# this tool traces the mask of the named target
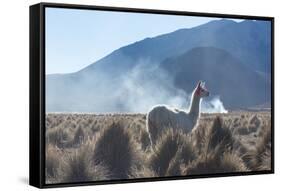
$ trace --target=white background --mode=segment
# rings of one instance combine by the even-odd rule
[[[0,190],[34,190],[36,189],[28,185],[28,136],[29,78],[29,5],[40,2],[35,0],[2,0],[0,7],[0,116]],[[276,110],[275,117],[275,143],[276,147],[275,152],[275,175],[263,175],[236,177],[217,178],[186,180],[145,183],[137,183],[79,187],[63,189],[66,190],[98,190],[103,191],[107,190],[111,191],[120,190],[153,191],[162,190],[206,190],[210,191],[215,190],[253,190],[253,191],[274,189],[279,190],[281,185],[280,153],[280,126],[281,122],[280,109],[280,101],[281,93],[278,84],[281,80],[280,56],[279,56],[281,45],[279,34],[281,34],[281,16],[280,5],[278,5],[279,0],[253,0],[255,1],[237,0],[230,1],[222,0],[174,0],[170,1],[166,0],[91,0],[63,0],[57,0],[57,2],[96,5],[118,6],[129,7],[159,9],[191,11],[196,12],[203,12],[252,15],[271,16],[275,17],[275,52],[276,56],[275,61],[275,72],[276,76],[275,81],[275,93],[276,101],[275,106]]]

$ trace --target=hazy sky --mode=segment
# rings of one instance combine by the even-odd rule
[[[75,72],[98,60],[115,50],[121,47],[143,39],[147,37],[153,37],[162,34],[171,32],[181,28],[190,28],[217,19],[217,18],[182,16],[130,13],[72,9],[52,8],[46,8],[46,74],[57,73],[66,73]]]

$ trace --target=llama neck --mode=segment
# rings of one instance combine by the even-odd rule
[[[191,99],[191,103],[189,111],[189,115],[193,116],[193,118],[196,122],[197,120],[197,119],[200,113],[200,108],[201,98],[193,94]]]

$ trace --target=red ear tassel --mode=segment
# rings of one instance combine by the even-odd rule
[[[197,87],[200,87],[201,85],[201,81],[199,81],[197,85]]]

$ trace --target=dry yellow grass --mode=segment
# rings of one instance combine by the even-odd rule
[[[250,171],[267,170],[271,170],[271,117],[270,112],[232,112],[227,114],[202,114],[199,122],[196,128],[191,132],[187,134],[180,131],[170,129],[160,135],[156,147],[152,150],[145,124],[146,116],[143,114],[107,114],[103,115],[87,114],[47,114],[46,119],[46,183],[77,182],[103,180],[143,178],[165,176],[180,176],[184,175]]]

